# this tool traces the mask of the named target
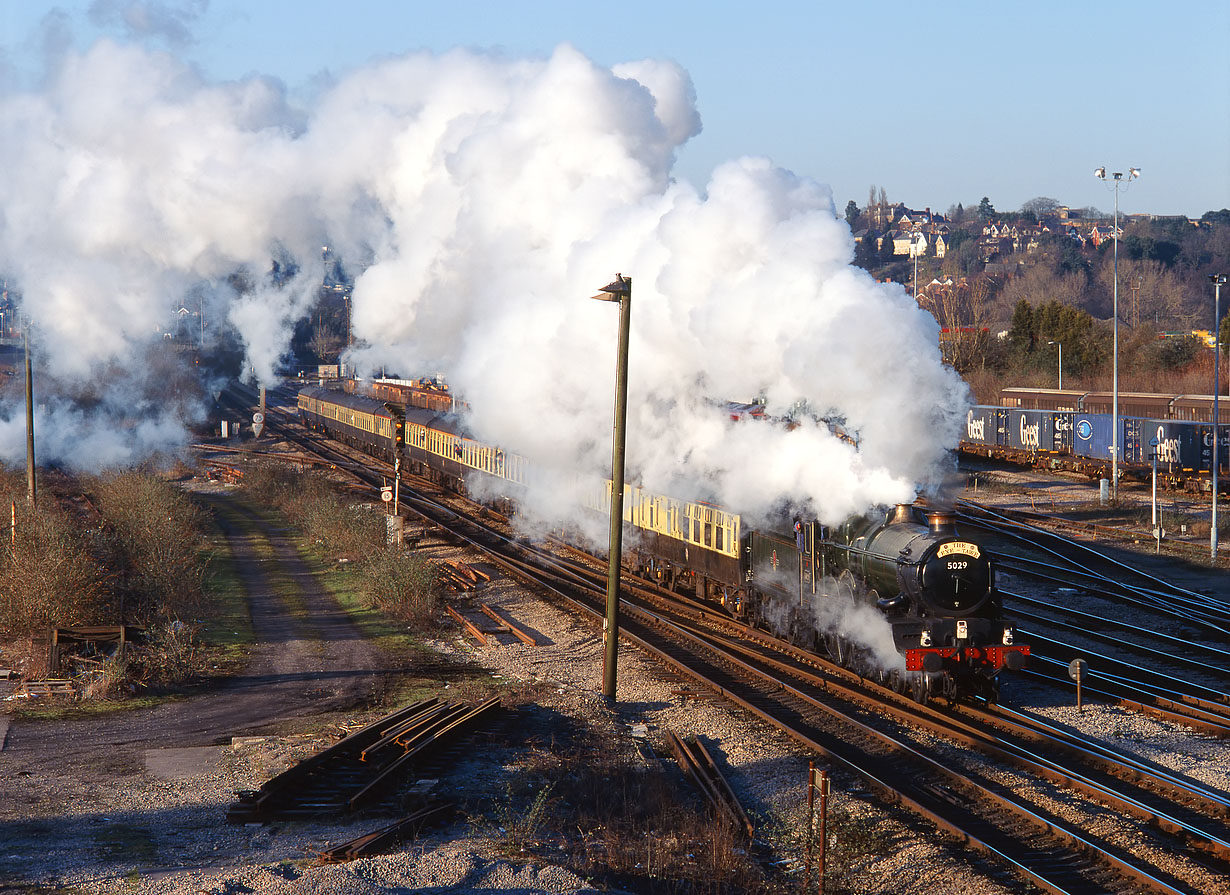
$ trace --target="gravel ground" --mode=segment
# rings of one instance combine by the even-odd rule
[[[332,741],[316,719],[294,732],[189,748],[145,750],[135,762],[99,755],[112,783],[72,784],[42,766],[29,768],[0,751],[0,892],[70,890],[82,893],[345,893],[356,892],[563,893],[600,891],[592,883],[561,867],[507,861],[464,821],[424,837],[392,855],[321,867],[313,861],[315,852],[372,830],[372,822],[285,822],[233,827],[223,819],[236,791],[254,788],[292,763]],[[682,698],[671,691],[681,686],[629,646],[620,651],[618,706],[612,711],[601,698],[601,645],[595,630],[505,581],[496,580],[481,595],[538,635],[541,646],[529,647],[516,641],[480,649],[460,634],[433,643],[440,653],[483,665],[498,679],[531,688],[540,707],[605,732],[617,748],[667,755],[661,740],[666,729],[702,736],[713,745],[736,793],[766,833],[781,843],[803,826],[808,758],[775,731],[715,701]],[[860,893],[1004,893],[1026,891],[946,844],[929,828],[875,807],[858,781],[834,775],[833,815],[848,818],[840,834],[859,839],[858,854],[843,871],[848,892]],[[1230,795],[1230,753],[1225,744],[1116,709],[1092,706],[1079,715],[1070,706],[1034,705],[1029,710],[1200,780]],[[510,754],[495,749],[476,779],[492,782],[509,771]],[[776,857],[797,864],[799,855],[781,852]],[[461,556],[455,548],[438,548],[437,555]],[[0,719],[0,750],[4,744],[4,722]]]

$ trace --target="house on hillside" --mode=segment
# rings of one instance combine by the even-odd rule
[[[1123,235],[1123,230],[1121,226],[1116,233],[1115,228],[1113,224],[1102,223],[1093,226],[1089,233],[1089,240],[1094,247],[1098,247],[1104,242],[1111,239],[1117,238],[1121,239]]]
[[[893,242],[894,254],[912,257],[916,254],[925,255],[929,244],[928,235],[922,231],[911,231],[893,230]]]
[[[979,257],[985,263],[1011,252],[1011,240],[999,237],[984,236],[978,240]]]

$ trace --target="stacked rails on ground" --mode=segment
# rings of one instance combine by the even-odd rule
[[[433,697],[404,708],[365,727],[266,782],[259,790],[242,793],[228,811],[228,822],[241,823],[282,818],[342,814],[374,806],[394,795],[415,764],[440,748],[453,744],[499,707],[498,697],[472,708],[458,703],[445,704]]]
[[[443,822],[452,817],[456,807],[448,803],[441,803],[427,806],[382,828],[362,835],[343,844],[318,852],[318,864],[338,863],[388,852],[398,845],[416,837],[426,827]]]

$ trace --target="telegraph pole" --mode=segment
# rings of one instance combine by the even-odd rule
[[[34,419],[32,377],[32,369],[29,340],[29,333],[30,323],[26,321],[23,331],[25,350],[25,361],[27,460],[27,473],[28,503],[32,510],[36,501],[35,450],[34,435]]]

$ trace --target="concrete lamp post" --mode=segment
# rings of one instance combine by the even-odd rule
[[[1062,390],[1063,386],[1062,381],[1062,343],[1059,341],[1048,341],[1048,345],[1058,345],[1058,389]]]
[[[617,274],[615,280],[591,298],[618,303],[620,308],[619,339],[616,370],[616,395],[613,426],[612,479],[606,612],[603,631],[604,645],[603,696],[613,702],[616,697],[618,640],[619,630],[619,590],[621,566],[627,398],[628,358],[630,325],[631,279]]]

